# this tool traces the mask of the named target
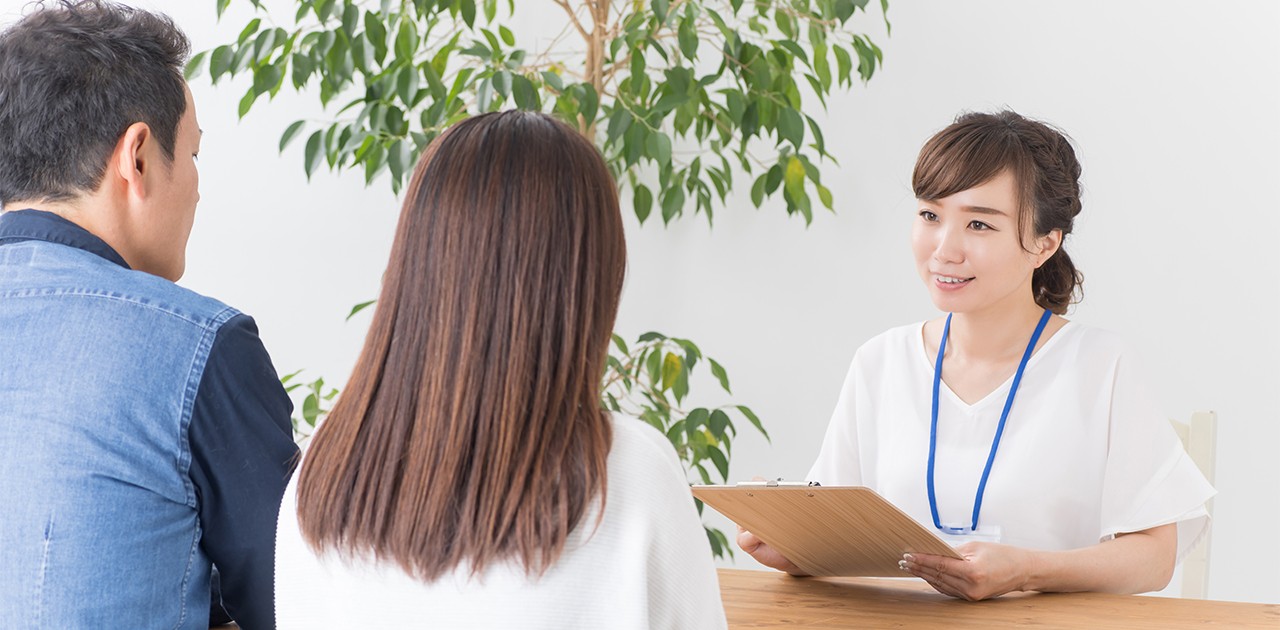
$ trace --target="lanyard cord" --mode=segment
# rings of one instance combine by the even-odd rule
[[[975,497],[970,530],[976,531],[985,489],[1002,434],[1024,371],[1032,355],[1036,345],[1052,313],[1046,309],[1040,319],[1027,346],[1014,377],[996,431]],[[949,334],[952,314],[948,314],[937,353],[932,391],[932,403],[930,437],[927,471],[927,489],[933,523],[940,530],[960,533],[961,529],[943,527],[940,521],[936,499],[934,477],[937,440],[937,426],[939,411],[939,395],[944,353]]]

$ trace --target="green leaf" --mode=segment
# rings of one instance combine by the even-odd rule
[[[669,427],[666,431],[666,437],[679,452],[686,441],[685,420],[678,420]]]
[[[821,202],[828,210],[834,211],[833,202],[833,197],[831,191],[825,187],[819,184],[817,188],[818,195]]]
[[[280,377],[280,381],[282,385],[288,385],[291,380],[296,377],[304,371],[302,368],[298,370]]]
[[[700,407],[692,410],[688,415],[684,421],[685,432],[690,435],[699,432],[699,428],[707,424],[710,418],[710,412],[705,408]]]
[[[646,152],[649,157],[654,160],[661,166],[666,166],[671,163],[672,147],[670,137],[665,133],[660,132],[649,135],[646,145]]]
[[[723,440],[727,428],[731,425],[731,421],[728,415],[722,409],[717,409],[712,412],[708,421],[708,429],[716,440]]]
[[[661,387],[662,379],[662,356],[661,352],[656,350],[649,353],[645,361],[646,372],[651,383],[656,387]]]
[[[607,128],[606,145],[612,145],[628,129],[632,122],[632,117],[628,111],[622,107],[616,107],[610,116]]]
[[[184,77],[188,82],[197,77],[203,68],[204,62],[208,54],[208,50],[197,54],[191,58],[184,68]]]
[[[785,169],[784,178],[786,191],[795,199],[799,199],[804,194],[803,183],[806,175],[803,163],[794,155],[788,158],[787,164]]]
[[[493,81],[495,91],[504,98],[507,98],[511,93],[512,75],[511,71],[503,70],[494,74]]]
[[[667,18],[670,4],[669,0],[651,0],[650,7],[659,23],[665,23]]]
[[[464,21],[469,28],[473,28],[477,11],[474,0],[461,0],[461,12]]]
[[[582,90],[582,95],[579,99],[579,110],[581,114],[586,120],[593,121],[595,120],[599,104],[599,97],[593,86],[589,83],[583,83],[578,85]]]
[[[696,22],[692,17],[686,16],[681,22],[678,32],[678,42],[681,52],[685,58],[691,60],[696,59],[699,41],[696,29]]]
[[[216,9],[216,14],[218,19],[220,19],[230,3],[230,0],[217,0]]]
[[[768,434],[757,415],[750,409],[743,405],[737,405],[736,407],[761,434],[771,443],[771,440]]]
[[[395,42],[395,46],[396,58],[405,63],[412,64],[414,56],[418,48],[419,37],[415,24],[411,20],[406,17],[401,21]]]
[[[302,407],[302,416],[307,424],[314,427],[318,418],[321,413],[318,397],[313,394],[307,396],[304,401]]]
[[[727,373],[721,365],[713,359],[709,359],[710,367],[712,373],[719,382],[724,391],[732,394]]]
[[[517,107],[522,110],[535,111],[540,109],[541,105],[537,90],[529,79],[522,75],[517,74],[512,76],[512,96]]]
[[[324,157],[323,146],[323,131],[315,131],[309,138],[305,147],[304,156],[304,168],[308,181],[319,165],[321,158]]]
[[[237,38],[237,43],[243,46],[248,39],[257,32],[261,24],[261,18],[254,18],[246,25]]]
[[[777,127],[780,140],[784,140],[789,142],[798,150],[803,147],[804,131],[804,123],[800,115],[796,110],[788,108],[784,108],[779,111],[778,123]]]
[[[778,186],[782,183],[784,171],[781,164],[776,164],[766,173],[765,190],[766,194],[771,194],[777,190]]]
[[[663,360],[662,369],[661,389],[665,391],[671,388],[675,383],[680,373],[682,366],[682,362],[679,356],[670,352],[666,352]]]
[[[254,78],[254,84],[253,89],[255,96],[271,91],[275,86],[279,84],[283,77],[283,73],[279,65],[273,64],[267,64],[257,69],[253,72]],[[241,114],[242,118],[244,113],[248,111],[247,106]]]
[[[386,28],[379,16],[371,11],[367,11],[364,16],[365,38],[372,44],[375,61],[380,64],[384,63],[388,51],[387,40],[387,33]]]
[[[707,449],[707,453],[719,473],[722,480],[727,482],[729,470],[729,463],[723,452],[713,446]]]
[[[396,92],[402,103],[407,107],[413,107],[416,103],[416,96],[418,92],[420,79],[418,69],[413,66],[406,66],[399,71],[396,81]]]
[[[837,62],[837,79],[840,84],[845,85],[851,84],[852,80],[851,75],[853,68],[851,56],[846,48],[839,46],[834,46],[833,49]]]
[[[353,3],[346,3],[342,16],[342,28],[344,32],[349,39],[354,38],[357,26],[359,25],[360,17],[359,8]]]
[[[231,69],[234,52],[230,46],[224,45],[214,49],[210,57],[210,75],[212,83],[216,84],[219,78]]]
[[[513,32],[505,26],[499,26],[499,34],[503,42],[508,46],[515,46],[515,38]]]
[[[542,73],[543,81],[554,90],[561,93],[564,89],[564,86],[561,77],[553,71],[543,71]]]
[[[653,198],[652,194],[647,186],[640,184],[635,187],[633,199],[634,205],[634,210],[638,220],[642,225],[651,213]]]
[[[255,88],[249,89],[239,102],[238,113],[239,118],[243,118],[248,113],[260,92]]]
[[[752,187],[750,195],[754,206],[758,209],[762,204],[765,193],[765,187],[767,176],[767,174],[761,174],[755,181]]]
[[[282,153],[291,142],[299,131],[303,128],[305,121],[303,120],[299,120],[290,125],[283,134],[279,143],[279,151]]]
[[[476,104],[480,112],[485,112],[489,110],[492,102],[493,94],[493,88],[492,81],[487,78],[480,81],[479,85],[476,91]]]
[[[681,403],[688,393],[689,389],[688,377],[692,365],[686,361],[683,364],[672,387],[672,393],[676,399],[677,403]]]
[[[377,300],[370,300],[355,305],[345,319],[347,322],[358,313],[367,308],[375,304]]]
[[[630,352],[624,339],[615,333],[611,335],[611,337],[613,343],[623,355],[628,355]]]
[[[681,212],[685,201],[685,195],[682,187],[677,186],[669,189],[664,192],[662,196],[662,213],[664,224],[669,224],[672,219]]]
[[[293,72],[292,73],[292,80],[295,87],[300,88],[306,84],[310,76],[314,71],[315,65],[311,57],[298,53],[292,55]]]

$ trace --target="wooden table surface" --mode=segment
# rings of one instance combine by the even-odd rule
[[[961,601],[939,594],[920,580],[869,578],[794,578],[778,572],[723,569],[718,570],[722,595],[730,630],[780,627],[822,629],[869,628],[1003,628],[1007,627],[1159,629],[1186,628],[1264,628],[1280,630],[1280,605],[1239,603],[1091,593],[1063,594],[1015,594],[980,602]]]

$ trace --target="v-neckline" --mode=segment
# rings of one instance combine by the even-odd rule
[[[945,380],[940,379],[940,387],[952,401],[966,411],[970,412],[991,404],[991,400],[1001,400],[995,395],[1008,390],[1016,374],[1016,371],[985,395],[973,403],[967,403],[949,387]],[[1067,321],[1064,325],[1052,333],[1033,353],[1027,364],[1028,369],[1038,362],[1043,355],[1062,337],[1062,333],[1073,326],[1074,321]],[[925,320],[919,326],[917,335],[918,355],[925,363],[931,378],[935,369],[936,354],[931,356],[925,344],[924,337],[924,329],[929,321]]]

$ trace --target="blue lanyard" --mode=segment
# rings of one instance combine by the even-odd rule
[[[999,421],[986,464],[976,493],[972,516],[972,525],[970,530],[976,531],[985,488],[1009,413],[1025,369],[1033,353],[1035,347],[1051,315],[1051,311],[1045,310],[1026,348],[1015,375]],[[964,528],[944,528],[940,521],[935,493],[934,476],[937,439],[937,426],[939,410],[939,395],[944,353],[949,333],[952,315],[948,314],[937,353],[933,383],[930,440],[928,460],[927,489],[933,522],[936,528],[951,533],[962,533]]]

